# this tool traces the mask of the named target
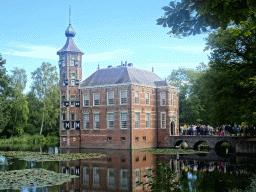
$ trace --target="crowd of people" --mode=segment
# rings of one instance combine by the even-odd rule
[[[215,128],[209,125],[204,125],[200,124],[196,125],[192,125],[188,126],[185,124],[184,125],[180,127],[180,135],[210,135],[229,136],[256,136],[256,129],[252,124],[250,127],[245,124],[246,125],[242,126],[239,123],[237,126],[236,122],[232,127],[230,124],[223,125],[219,125],[216,127]]]

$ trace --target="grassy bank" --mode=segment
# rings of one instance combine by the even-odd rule
[[[0,144],[43,144],[41,145],[50,144],[58,144],[59,142],[59,137],[55,136],[48,136],[46,137],[42,135],[34,135],[24,134],[26,135],[12,137],[7,139],[3,138],[0,138]]]

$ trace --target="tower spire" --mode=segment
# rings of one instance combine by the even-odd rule
[[[71,25],[71,1],[69,4],[69,25]]]

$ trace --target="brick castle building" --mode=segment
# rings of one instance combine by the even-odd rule
[[[169,139],[169,135],[178,134],[179,110],[178,91],[160,78],[153,72],[135,68],[132,63],[126,63],[116,67],[108,66],[109,68],[99,69],[82,82],[82,56],[84,53],[77,48],[73,39],[76,33],[69,20],[69,25],[65,32],[67,39],[66,43],[63,48],[58,51],[59,58],[60,80],[60,144],[60,148],[97,148],[120,149],[127,149],[148,148],[162,146],[160,147],[168,146]]]

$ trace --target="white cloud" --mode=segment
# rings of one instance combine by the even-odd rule
[[[193,53],[198,52],[202,53],[205,51],[203,51],[205,47],[206,46],[181,46],[169,47],[161,46],[157,46],[157,47],[170,50],[173,50],[185,52],[191,52]]]
[[[15,49],[17,50],[12,49],[5,52],[5,54],[12,55],[27,57],[50,59],[54,60],[58,60],[59,59],[57,53],[57,51],[61,49],[62,48],[54,48],[53,46],[49,46],[29,45],[17,45],[16,43]],[[98,62],[107,60],[118,59],[126,58],[129,55],[134,54],[133,50],[129,49],[117,49],[117,50],[95,54],[85,54],[84,57],[87,63],[88,62]]]
[[[15,49],[23,49],[18,51],[13,49],[12,50],[8,50],[5,54],[19,56],[28,57],[49,59],[58,60],[58,55],[56,55],[56,52],[61,48],[55,48],[51,46],[47,46],[29,45],[17,45],[16,44]]]
[[[134,53],[133,50],[129,49],[118,49],[114,51],[100,53],[94,54],[85,54],[84,56],[84,60],[85,58],[86,62],[97,62],[109,60],[115,59],[119,59],[120,60],[127,57],[127,56],[132,54]]]

